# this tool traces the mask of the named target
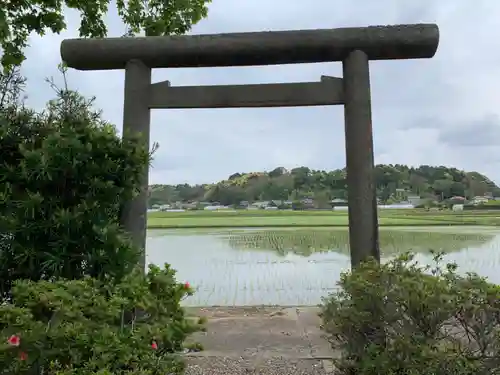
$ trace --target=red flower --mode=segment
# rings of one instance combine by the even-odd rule
[[[18,347],[20,344],[20,337],[15,335],[13,335],[9,337],[7,341],[9,345]]]
[[[154,340],[151,345],[151,347],[153,350],[157,350],[158,348],[158,346],[156,342]]]
[[[27,354],[25,352],[21,352],[19,356],[20,360],[23,361],[27,360]]]
[[[190,289],[190,285],[189,282],[185,282],[184,287],[186,289]]]

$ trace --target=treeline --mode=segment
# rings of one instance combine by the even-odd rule
[[[242,201],[296,200],[309,198],[320,204],[327,203],[334,199],[347,200],[346,169],[339,169],[331,171],[315,170],[305,167],[300,167],[289,170],[279,167],[267,172],[235,173],[226,180],[214,184],[192,185],[187,184],[171,185],[150,185],[149,206],[185,202],[218,202],[224,205],[238,204]],[[413,195],[440,201],[456,196],[462,196],[468,198],[485,195],[500,196],[500,188],[487,177],[477,172],[468,172],[443,166],[433,166],[423,165],[416,168],[405,165],[382,165],[375,166],[375,179],[378,199],[383,202],[402,201]]]

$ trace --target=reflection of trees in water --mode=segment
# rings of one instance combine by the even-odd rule
[[[347,254],[349,250],[348,245],[348,230],[315,230],[301,229],[299,230],[276,230],[243,232],[231,233],[226,237],[231,247],[238,249],[252,249],[273,250],[282,256],[290,252],[301,255],[308,256],[316,252],[325,252],[332,251]],[[408,251],[421,252],[427,252],[431,250],[446,252],[453,252],[472,247],[476,247],[489,243],[495,235],[469,233],[459,234],[455,233],[408,231],[381,231],[379,236],[381,252],[386,255]]]

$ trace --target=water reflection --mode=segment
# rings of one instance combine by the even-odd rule
[[[257,230],[253,229],[227,232],[164,231],[156,230],[147,237],[147,262],[157,264],[170,263],[178,272],[179,281],[188,281],[198,289],[195,295],[184,302],[188,305],[252,305],[269,304],[292,305],[313,305],[319,303],[321,298],[335,289],[340,273],[350,268],[347,244],[347,230],[329,229]],[[386,258],[400,252],[411,250],[419,253],[417,259],[425,264],[433,261],[428,249],[447,252],[446,261],[455,261],[463,272],[473,271],[490,278],[492,282],[500,283],[500,275],[498,271],[500,264],[500,232],[488,231],[477,233],[460,227],[439,231],[429,228],[402,230],[381,230],[381,249]]]
[[[301,229],[299,230],[270,230],[233,233],[223,236],[229,243],[232,248],[239,249],[249,249],[272,250],[283,256],[291,252],[303,256],[309,256],[317,252],[324,252],[333,251],[345,254],[349,253],[349,235],[347,230],[332,229],[328,230],[316,229]],[[380,235],[380,247],[382,255],[392,255],[403,251],[426,252],[432,250],[446,253],[484,245],[491,241],[495,236],[491,234],[463,233],[462,234],[441,232],[408,231],[394,230],[381,230]]]

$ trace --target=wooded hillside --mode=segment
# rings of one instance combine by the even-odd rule
[[[224,205],[238,204],[242,201],[294,200],[306,198],[311,198],[318,202],[328,202],[333,199],[347,199],[346,174],[345,169],[339,169],[331,171],[313,170],[306,167],[300,167],[288,170],[282,167],[278,167],[268,172],[235,173],[226,180],[212,184],[196,185],[181,184],[177,185],[150,185],[150,206],[157,204],[166,204],[180,201],[185,202],[219,202]],[[382,202],[402,200],[410,195],[441,200],[456,196],[464,196],[470,198],[483,195],[488,193],[494,196],[500,196],[500,188],[487,177],[477,172],[468,172],[443,166],[434,166],[422,165],[417,168],[397,164],[395,165],[377,165],[375,169],[377,191],[377,195]]]

